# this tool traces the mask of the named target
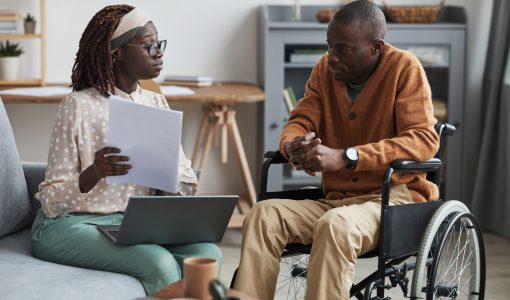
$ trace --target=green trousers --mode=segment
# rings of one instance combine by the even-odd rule
[[[96,225],[117,225],[121,223],[123,217],[123,213],[117,213],[105,215],[95,214],[72,214],[52,219],[46,217],[40,209],[32,227],[32,248],[34,256],[40,259],[60,264],[125,274],[130,275],[140,280],[147,294],[150,294],[181,278],[182,263],[185,258],[193,256],[208,257],[216,259],[221,266],[222,251],[215,244],[209,243],[203,243],[173,246],[167,245],[147,245],[119,246],[115,244],[96,228]]]

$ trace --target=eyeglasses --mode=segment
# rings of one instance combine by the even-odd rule
[[[140,46],[145,48],[150,56],[154,56],[156,55],[158,50],[162,51],[161,52],[161,54],[163,54],[166,48],[167,40],[160,40],[160,41],[147,44],[143,45],[139,44],[125,44],[123,45],[134,46]]]

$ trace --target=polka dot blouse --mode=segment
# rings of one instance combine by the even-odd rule
[[[92,88],[74,92],[65,97],[59,106],[57,116],[51,134],[45,182],[41,183],[36,197],[41,203],[42,208],[46,216],[51,218],[68,214],[73,212],[94,213],[100,213],[104,214],[124,211],[130,196],[153,195],[155,190],[147,187],[131,184],[123,184],[119,183],[107,184],[105,178],[101,179],[92,190],[86,193],[81,193],[79,186],[79,177],[81,172],[94,163],[94,155],[96,151],[108,145],[107,137],[108,127],[108,99],[100,94],[97,90]],[[185,156],[181,145],[179,165],[179,194],[190,195],[196,192],[197,179],[191,166],[191,162]],[[115,90],[116,95],[127,98],[135,102],[156,107],[169,109],[164,96],[138,88],[133,93],[127,94],[118,89]]]

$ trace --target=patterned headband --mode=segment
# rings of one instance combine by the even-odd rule
[[[151,21],[149,17],[138,8],[135,8],[123,16],[112,37],[111,44],[111,48],[112,52],[119,48],[123,45],[129,42],[138,32],[141,28]]]

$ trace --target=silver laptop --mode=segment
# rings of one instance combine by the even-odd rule
[[[121,245],[148,244],[184,244],[208,242],[216,243],[221,241],[239,197],[232,195],[219,195],[217,196],[135,196],[130,198],[121,225],[100,225],[96,227],[116,244]]]

